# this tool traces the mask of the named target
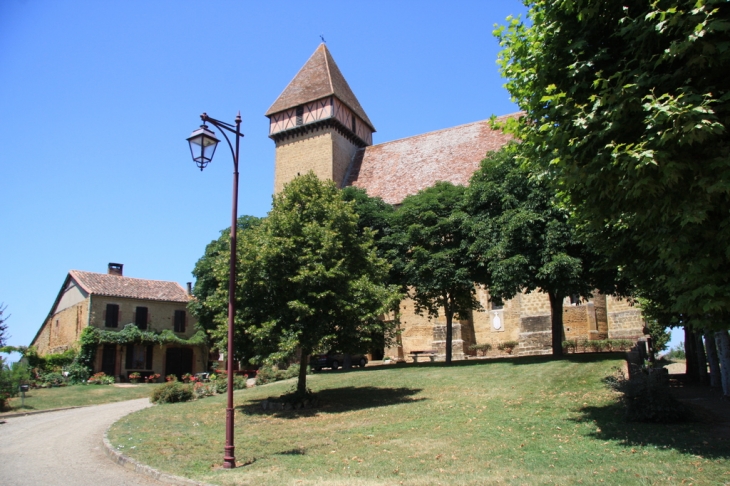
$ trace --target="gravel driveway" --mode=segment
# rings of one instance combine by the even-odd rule
[[[135,400],[4,419],[6,423],[0,424],[0,483],[4,486],[68,485],[83,486],[130,485],[162,485],[158,481],[135,473],[113,463],[104,453],[102,440],[105,430],[113,423],[128,413],[150,406],[149,400],[145,398]]]

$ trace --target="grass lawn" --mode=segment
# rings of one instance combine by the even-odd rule
[[[247,465],[231,470],[217,469],[223,457],[225,396],[212,397],[195,402],[157,406],[129,415],[113,426],[108,435],[113,445],[124,453],[158,469],[209,483],[228,485],[367,485],[600,484],[727,484],[730,480],[730,440],[714,438],[711,426],[704,424],[655,425],[624,422],[614,394],[600,380],[624,363],[618,354],[572,356],[558,360],[541,357],[460,362],[449,367],[441,363],[375,367],[347,372],[325,372],[309,377],[309,387],[318,394],[321,404],[314,410],[263,412],[259,402],[292,390],[293,380],[236,392],[236,459]]]
[[[21,408],[21,396],[15,397],[9,400],[7,408],[0,415],[28,411],[44,410],[65,407],[93,405],[149,397],[157,384],[143,384],[135,386],[120,387],[109,385],[80,385],[52,388],[33,389],[25,393],[25,406]]]

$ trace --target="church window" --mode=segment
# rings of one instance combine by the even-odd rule
[[[300,106],[296,108],[296,125],[299,126],[303,124],[303,108],[304,107]]]

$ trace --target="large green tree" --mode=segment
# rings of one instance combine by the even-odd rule
[[[479,265],[478,281],[488,287],[491,296],[507,300],[522,291],[539,291],[548,294],[551,308],[552,351],[554,355],[562,355],[563,325],[563,302],[566,297],[577,295],[588,298],[596,287],[609,292],[615,292],[616,273],[600,269],[601,259],[582,242],[570,220],[569,212],[558,205],[553,191],[545,181],[535,176],[527,166],[519,165],[516,158],[522,145],[511,144],[496,152],[489,153],[482,163],[480,169],[473,175],[466,193],[466,207],[471,214],[470,223],[474,237],[471,250]]]
[[[249,229],[239,243],[236,295],[236,348],[239,355],[258,363],[266,362],[275,363],[291,359],[299,353],[301,357],[297,392],[306,393],[306,370],[311,352],[327,348],[339,348],[346,352],[368,345],[372,335],[388,326],[380,317],[389,309],[398,295],[393,288],[384,284],[390,266],[375,253],[373,231],[358,228],[358,218],[351,203],[345,202],[333,182],[322,182],[311,172],[293,180],[274,198],[272,210],[261,223]],[[218,327],[211,333],[220,346],[225,342],[225,315],[223,298],[227,290],[219,285],[215,298],[209,299],[214,309]]]
[[[220,304],[217,300],[221,298],[227,299],[227,293],[229,278],[230,244],[230,228],[223,229],[219,238],[210,242],[206,247],[204,255],[197,261],[192,273],[196,280],[193,290],[195,298],[188,306],[190,310],[197,318],[199,328],[207,332],[211,331],[217,327],[215,320]],[[262,219],[252,216],[245,215],[239,217],[237,221],[237,238],[239,242],[247,238],[247,230],[259,224]],[[225,295],[221,293],[220,289],[226,289]]]
[[[470,310],[480,308],[475,296],[474,262],[469,255],[470,246],[468,216],[463,209],[464,187],[445,182],[437,182],[434,186],[420,191],[416,194],[406,197],[392,217],[392,232],[386,239],[389,246],[389,257],[403,286],[408,289],[419,313],[424,313],[437,318],[442,311],[446,326],[446,339],[445,360],[450,364],[452,357],[453,319],[467,316]]]
[[[500,61],[507,88],[525,114],[511,128],[522,142],[525,160],[536,163],[565,198],[572,212],[586,227],[586,233],[593,235],[593,243],[642,286],[665,291],[671,296],[671,312],[707,317],[725,328],[730,304],[730,166],[730,75],[730,4],[725,0],[540,0],[527,2],[529,22],[513,19],[495,31],[503,48]]]

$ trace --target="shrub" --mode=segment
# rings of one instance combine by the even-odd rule
[[[193,390],[191,386],[175,381],[170,381],[156,388],[151,395],[150,400],[153,403],[174,403],[190,401],[193,397]]]
[[[93,375],[88,379],[87,383],[92,384],[106,385],[110,385],[115,383],[115,379],[111,376],[107,376],[104,372],[98,372]]]
[[[49,372],[44,374],[43,374],[41,378],[44,384],[49,385],[59,385],[65,382],[64,376],[58,372]]]
[[[617,370],[615,374],[605,379],[607,385],[617,391],[622,393],[622,401],[625,407],[626,419],[630,421],[665,423],[671,423],[684,421],[690,418],[689,409],[673,397],[670,392],[668,375],[665,369],[659,368],[637,368],[628,380],[622,370]]]
[[[519,341],[504,341],[497,346],[500,351],[504,351],[508,354],[512,354],[513,350],[519,345]]]
[[[193,384],[193,396],[196,400],[202,398],[216,394],[216,387],[215,383],[211,382],[206,383],[202,382],[197,382]]]
[[[470,350],[473,350],[477,352],[477,356],[481,353],[482,356],[486,356],[487,352],[492,349],[492,345],[489,343],[483,343],[481,344],[477,344],[470,346]]]
[[[43,363],[43,368],[50,371],[57,371],[73,363],[76,358],[77,352],[73,348],[60,353],[46,355],[41,358]]]
[[[578,345],[577,340],[567,340],[562,342],[562,347],[566,352],[570,352],[575,353],[577,350]]]
[[[292,378],[297,377],[299,372],[299,365],[290,366],[287,370],[281,370],[272,366],[265,365],[258,370],[256,378],[256,384],[259,385]],[[310,369],[308,366],[307,370],[307,374],[310,374]]]
[[[173,374],[167,374],[165,378],[166,382],[174,382],[178,381],[177,376]]]
[[[71,363],[64,368],[64,371],[68,373],[67,379],[70,384],[83,384],[88,380],[90,375],[88,369],[84,366],[78,363]]]

